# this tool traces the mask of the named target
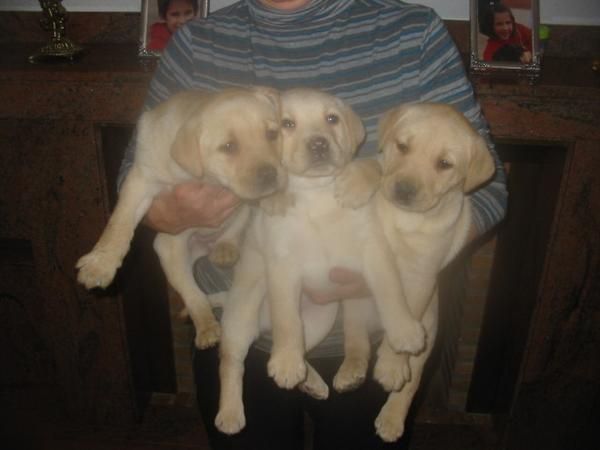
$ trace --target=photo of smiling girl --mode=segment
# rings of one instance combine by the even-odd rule
[[[198,15],[198,0],[157,0],[158,13],[160,20],[152,24],[150,30],[150,40],[148,46],[148,50],[161,51],[165,48],[173,33],[180,27]]]
[[[515,16],[512,9],[501,1],[485,1],[486,6],[481,11],[479,27],[481,33],[487,37],[486,44],[481,58],[485,61],[514,62],[524,64],[528,64],[532,62],[532,32],[530,28],[516,21]]]

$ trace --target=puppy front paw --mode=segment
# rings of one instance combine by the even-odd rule
[[[415,355],[424,350],[426,343],[426,333],[424,327],[420,322],[413,319],[408,319],[397,325],[386,330],[386,335],[389,343],[395,352],[399,353],[406,352]]]
[[[376,160],[355,160],[348,164],[336,178],[334,194],[339,204],[343,207],[356,209],[368,203],[379,187],[381,176],[381,168],[379,164]]]
[[[411,373],[409,363],[409,355],[406,353],[399,353],[401,354],[385,355],[380,355],[376,361],[373,373],[374,379],[380,383],[385,390],[389,392],[394,391],[398,391],[402,389],[406,382],[410,381]]]
[[[361,385],[365,379],[368,366],[368,360],[361,358],[345,358],[342,364],[334,377],[333,386],[336,391],[340,393],[349,391],[354,389]]]
[[[307,368],[303,354],[289,351],[281,351],[272,354],[268,364],[268,373],[278,386],[285,389],[292,389],[307,378]]]
[[[211,251],[209,255],[209,260],[215,265],[222,268],[228,268],[233,266],[238,260],[240,255],[239,250],[237,245],[232,242],[228,241],[219,241]]]
[[[77,277],[78,281],[88,289],[99,287],[106,288],[113,280],[117,270],[121,264],[121,259],[110,252],[98,249],[91,252],[81,257],[77,262],[76,267],[79,271]]]
[[[221,328],[219,323],[212,316],[211,320],[204,320],[202,324],[198,326],[195,322],[196,334],[194,342],[197,349],[205,349],[211,347],[215,345],[219,342],[221,333]]]
[[[246,423],[243,407],[232,407],[230,408],[221,408],[215,418],[215,426],[222,432],[226,434],[231,435],[238,433],[245,427]]]
[[[293,194],[288,192],[283,192],[279,191],[271,195],[260,200],[260,208],[264,211],[271,216],[284,216],[287,210],[295,205],[295,198]]]

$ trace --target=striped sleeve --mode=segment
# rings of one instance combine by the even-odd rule
[[[192,84],[189,74],[193,73],[192,69],[190,40],[190,35],[187,27],[183,27],[172,37],[159,62],[155,73],[151,81],[149,89],[142,110],[147,111],[168,98],[173,94],[182,90],[191,88]],[[121,164],[117,178],[117,190],[121,186],[133,163],[135,155],[136,139],[134,131],[134,136],[130,141],[125,151]]]
[[[495,160],[496,170],[493,179],[470,196],[473,209],[473,220],[480,235],[492,228],[504,218],[506,211],[508,199],[508,193],[506,187],[506,177],[503,165],[495,149],[489,133],[489,128],[478,103],[475,99],[473,89],[467,78],[462,60],[445,26],[439,17],[433,11],[431,24],[427,30],[421,54],[421,101],[450,103],[460,110],[486,140],[491,153]]]

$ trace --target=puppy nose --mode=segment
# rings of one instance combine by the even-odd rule
[[[329,152],[329,145],[327,139],[320,136],[313,136],[308,142],[308,148],[311,153],[313,161],[317,161],[327,159]]]
[[[405,181],[400,181],[395,183],[394,188],[394,196],[396,200],[400,203],[405,204],[410,204],[413,200],[416,195],[417,191],[416,187],[412,183]]]
[[[277,179],[277,171],[274,165],[266,164],[259,167],[257,171],[257,179],[261,187],[271,187],[276,183]]]

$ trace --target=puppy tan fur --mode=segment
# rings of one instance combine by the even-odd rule
[[[376,300],[350,301],[355,306],[344,310],[344,322],[350,323],[363,316],[362,311],[373,314],[373,305],[377,304],[388,339],[395,350],[417,353],[424,347],[425,336],[421,324],[411,316],[404,300],[394,260],[371,205],[357,209],[341,208],[335,196],[335,178],[350,161],[364,137],[364,127],[356,114],[340,100],[317,90],[295,89],[282,93],[282,165],[288,172],[287,209],[284,215],[269,215],[259,210],[248,231],[222,319],[223,333],[220,370],[221,382],[220,408],[215,423],[220,430],[227,433],[237,433],[245,424],[241,391],[244,360],[249,346],[261,330],[271,328],[273,344],[267,372],[280,387],[291,389],[297,385],[317,397],[327,397],[327,387],[305,360],[305,352],[315,346],[329,333],[337,314],[338,304],[317,305],[305,299],[302,294],[303,286],[319,291],[333,287],[327,275],[333,266],[342,266],[363,273]],[[347,390],[364,380],[369,355],[365,358],[345,360],[334,381],[337,390]]]
[[[397,108],[387,113],[380,122],[380,147],[383,151],[381,183],[375,198],[377,214],[395,258],[408,304],[413,315],[422,320],[427,332],[427,344],[425,350],[416,356],[394,352],[384,340],[379,350],[374,376],[387,389],[392,391],[375,422],[377,432],[384,441],[395,441],[403,434],[405,418],[421,378],[423,367],[429,355],[436,336],[438,319],[438,294],[437,275],[464,246],[471,223],[471,206],[466,194],[488,180],[495,173],[495,165],[485,141],[472,127],[462,114],[450,106],[439,104],[415,104]]]
[[[256,199],[272,193],[284,185],[286,177],[279,164],[279,94],[274,90],[259,87],[250,89],[234,88],[215,93],[192,91],[179,93],[142,115],[138,124],[135,160],[122,186],[117,204],[99,240],[90,253],[80,258],[76,266],[79,270],[78,279],[86,288],[106,287],[112,280],[128,250],[135,228],[147,210],[155,195],[180,183],[193,180],[222,185],[244,199]],[[233,263],[237,257],[235,250],[239,245],[239,239],[249,216],[248,205],[243,207],[219,229],[189,229],[177,235],[157,234],[154,245],[169,282],[181,296],[196,329],[196,346],[202,348],[214,345],[218,340],[221,331],[205,296],[196,285],[191,269],[193,260],[208,251],[207,247],[197,248],[190,253],[190,239],[197,233],[218,237],[215,258],[225,265]]]

